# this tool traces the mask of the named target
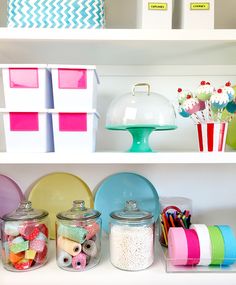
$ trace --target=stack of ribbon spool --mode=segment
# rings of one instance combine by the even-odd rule
[[[35,268],[40,265],[45,263],[47,259],[47,255],[48,249],[47,245],[48,241],[48,227],[44,224],[40,224],[33,222],[23,222],[25,223],[17,222],[14,223],[10,222],[6,222],[4,230],[4,240],[7,240],[3,244],[3,248],[2,252],[8,262],[9,266],[11,265],[16,270],[26,270],[34,267]]]
[[[67,225],[60,224],[57,231],[58,234],[57,243],[59,250],[57,261],[59,266],[65,269],[70,270],[83,271],[89,264],[90,266],[94,259],[98,258],[99,254],[99,250],[96,244],[96,235],[99,234],[100,228],[99,224],[95,223],[82,227],[83,226],[74,227]]]
[[[233,232],[230,226],[226,225],[212,226],[207,226],[203,224],[192,224],[190,229],[178,228],[170,228],[168,234],[168,255],[170,263],[173,265],[179,266],[184,265],[193,266],[197,265],[208,266],[210,265],[227,266],[234,264],[236,260],[236,240]]]

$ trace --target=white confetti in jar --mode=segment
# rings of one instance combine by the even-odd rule
[[[139,210],[135,201],[127,201],[126,206],[124,210],[111,213],[112,221],[111,219],[110,238],[110,259],[112,264],[116,267],[123,270],[132,271],[136,271],[145,269],[152,265],[154,258],[154,221],[151,213]]]

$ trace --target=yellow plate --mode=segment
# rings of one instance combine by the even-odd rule
[[[68,173],[52,173],[39,179],[35,184],[31,190],[28,198],[32,203],[33,207],[39,209],[43,209],[49,212],[50,222],[50,238],[55,240],[55,228],[56,214],[62,211],[65,211],[72,208],[72,202],[75,200],[84,200],[87,208],[93,208],[94,206],[92,193],[87,184],[83,180],[76,176]]]

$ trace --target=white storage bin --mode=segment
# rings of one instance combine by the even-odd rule
[[[65,66],[61,65],[60,66],[52,65],[48,65],[51,68],[53,87],[54,107],[57,109],[66,108],[70,109],[77,105],[79,108],[88,109],[96,108],[97,85],[99,82],[95,66],[81,66],[69,65]]]
[[[96,131],[97,131],[99,115],[93,109],[91,112],[67,111],[60,112],[55,110],[51,110],[52,113],[53,127],[54,142],[55,152],[94,152],[96,143]]]
[[[188,29],[214,29],[214,0],[202,1],[180,0],[176,0],[175,2],[175,6],[178,18],[177,23],[177,28]]]
[[[6,152],[36,152],[40,153],[53,151],[53,143],[52,128],[51,115],[44,111],[39,112],[35,111],[21,111],[15,110],[1,109],[0,112],[3,113],[3,118],[5,134],[6,146]]]
[[[138,28],[149,29],[171,29],[172,27],[173,0],[170,0],[158,1],[142,0],[138,0],[137,5],[137,26]]]
[[[0,65],[2,69],[3,81],[5,100],[5,106],[8,108],[49,108],[53,107],[53,103],[51,81],[51,76],[49,71],[46,65]]]

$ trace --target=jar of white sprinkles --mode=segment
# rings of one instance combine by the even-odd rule
[[[111,219],[110,226],[110,259],[112,264],[116,267],[123,270],[132,271],[136,271],[145,269],[152,265],[154,258],[154,221],[152,213],[145,211],[139,210],[136,201],[127,201],[124,209],[119,211],[115,211],[110,214]]]

